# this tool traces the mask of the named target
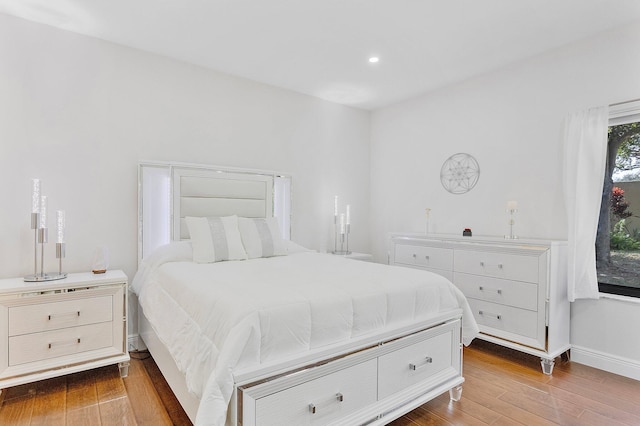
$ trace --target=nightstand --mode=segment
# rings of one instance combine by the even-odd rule
[[[66,279],[44,282],[24,282],[23,278],[0,279],[0,344],[5,349],[0,352],[0,389],[111,364],[118,364],[123,377],[128,374],[129,356],[127,349],[127,276],[121,271],[113,270],[103,274],[83,273],[69,274]]]

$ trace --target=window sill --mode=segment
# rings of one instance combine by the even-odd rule
[[[640,304],[640,288],[615,285],[603,283],[599,283],[600,297],[622,300],[637,300]]]
[[[636,297],[607,293],[600,292],[599,294],[601,299],[608,299],[626,302],[629,303],[636,304],[640,305],[640,298]]]

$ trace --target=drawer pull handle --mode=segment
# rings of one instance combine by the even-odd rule
[[[480,265],[481,267],[490,266],[488,265],[484,262],[484,261],[480,261]],[[496,265],[498,269],[503,269],[503,265],[504,264],[500,263]]]
[[[60,342],[50,343],[48,344],[48,348],[52,350],[53,346],[61,346],[75,344],[80,344],[82,339],[78,338],[74,340],[69,342]]]
[[[500,289],[496,289],[496,292],[501,295],[502,294],[502,290]],[[483,286],[479,286],[479,290],[482,291],[486,290],[485,289]]]
[[[80,315],[80,311],[73,311],[75,312],[70,312],[66,313],[51,315],[53,314],[48,315],[48,319],[49,321],[55,318],[56,317],[76,316],[79,317]]]
[[[425,258],[427,261],[430,260],[430,256],[429,255],[425,255]]]
[[[308,407],[309,407],[309,412],[312,414],[316,414],[317,411],[319,407],[316,405],[312,403],[310,403]],[[343,394],[341,393],[336,393],[335,396],[335,401],[339,402],[343,402],[344,398]]]
[[[501,316],[500,314],[496,314],[485,312],[480,310],[479,312],[478,310],[479,315],[484,316],[490,316],[494,317],[499,320],[501,320]]]
[[[419,364],[410,363],[409,366],[410,370],[412,370],[414,371],[427,365],[432,363],[433,361],[431,357],[425,357],[421,364],[417,365]]]

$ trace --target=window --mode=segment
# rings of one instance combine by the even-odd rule
[[[599,288],[601,292],[637,297],[640,297],[640,102],[632,102],[611,107],[610,113],[607,160],[596,244],[596,254]]]

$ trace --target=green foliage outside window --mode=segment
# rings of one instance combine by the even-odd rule
[[[611,249],[616,250],[623,250],[627,251],[632,250],[640,250],[640,241],[636,240],[628,231],[625,225],[625,219],[622,219],[614,225],[614,229],[611,234],[610,241]]]

